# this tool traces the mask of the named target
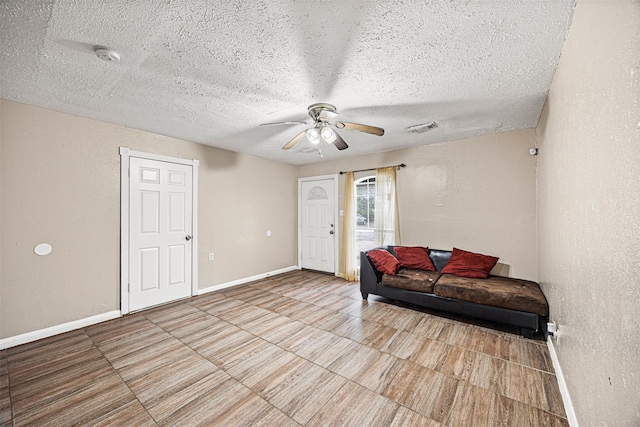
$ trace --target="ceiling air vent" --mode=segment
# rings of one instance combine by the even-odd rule
[[[303,148],[299,150],[299,152],[307,154],[309,153],[313,153],[318,152],[318,149],[314,147],[306,147],[308,148]]]
[[[407,132],[412,133],[423,133],[434,129],[438,127],[438,125],[434,122],[429,122],[431,123],[427,123],[411,126],[407,128]]]

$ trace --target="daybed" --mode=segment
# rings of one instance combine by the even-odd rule
[[[529,338],[540,329],[546,333],[546,321],[548,314],[548,303],[538,284],[532,281],[489,275],[488,273],[498,259],[490,263],[485,275],[479,274],[474,270],[465,271],[453,268],[454,260],[449,264],[452,251],[423,248],[432,264],[432,267],[415,268],[423,265],[407,263],[408,267],[399,264],[384,275],[379,269],[388,270],[389,266],[379,265],[380,261],[376,258],[377,269],[370,255],[389,261],[386,251],[396,259],[396,250],[402,247],[402,254],[407,253],[406,247],[387,246],[361,253],[360,287],[362,295],[365,300],[372,294],[428,308],[496,322],[517,327],[522,335]],[[459,254],[479,255],[454,248],[455,260],[460,261]],[[449,270],[457,274],[447,274],[447,265]],[[416,247],[410,249],[415,253]]]

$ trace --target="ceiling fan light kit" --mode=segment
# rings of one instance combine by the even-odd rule
[[[336,131],[331,128],[331,126],[341,129],[354,130],[379,136],[384,135],[384,129],[378,127],[348,122],[339,122],[331,123],[331,120],[338,116],[336,107],[331,104],[323,103],[318,103],[308,106],[308,113],[315,123],[313,127],[301,132],[285,145],[281,148],[285,150],[292,148],[296,143],[305,138],[314,145],[318,145],[321,139],[330,144],[335,145],[340,151],[349,147]],[[301,124],[305,122],[289,121],[283,122],[260,124],[262,125]]]
[[[335,133],[331,128],[327,126],[323,126],[321,130],[321,136],[323,140],[330,144],[334,142],[337,138]]]
[[[305,131],[307,139],[313,144],[316,145],[319,143],[320,139],[320,133],[316,127],[309,129]]]

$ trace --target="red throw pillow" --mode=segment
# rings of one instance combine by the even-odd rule
[[[399,270],[400,264],[396,258],[392,254],[385,250],[380,250],[377,249],[368,251],[368,256],[378,271],[384,274],[395,275],[398,270]]]
[[[429,256],[429,251],[428,247],[395,247],[394,250],[401,267],[412,269],[417,269],[427,271],[436,271]]]
[[[447,273],[463,277],[478,278],[488,278],[490,272],[497,262],[499,258],[495,257],[466,251],[455,248],[454,247],[449,261],[440,273]]]

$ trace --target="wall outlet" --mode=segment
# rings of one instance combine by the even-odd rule
[[[214,253],[209,253],[209,261],[213,261],[214,259]]]

